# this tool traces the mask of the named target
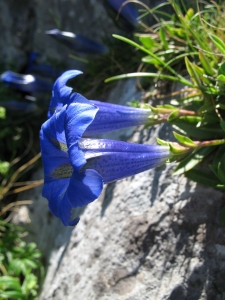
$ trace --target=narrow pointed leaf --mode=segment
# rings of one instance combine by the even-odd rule
[[[169,121],[167,122],[171,122],[179,117],[179,111],[178,110],[174,110],[169,116],[167,120]]]
[[[221,184],[221,182],[217,180],[216,176],[215,176],[212,174],[208,174],[199,170],[193,169],[192,169],[185,173],[185,175],[187,178],[196,182],[203,185],[208,186],[215,188],[219,185],[217,184]]]
[[[181,161],[177,167],[174,172],[174,174],[179,175],[177,174],[182,174],[190,170],[196,166],[198,164],[214,150],[214,147],[206,147],[199,149],[199,150],[192,153],[187,157]]]
[[[169,142],[163,140],[159,138],[157,138],[157,143],[160,145],[165,146],[169,146]]]
[[[224,132],[225,130],[225,121],[222,121],[221,119],[220,124],[220,125],[223,130]]]
[[[163,45],[165,50],[168,50],[169,48],[168,44],[166,40],[166,37],[165,32],[163,27],[161,27],[159,32],[159,36]]]
[[[173,132],[173,133],[175,137],[178,141],[181,144],[188,147],[197,147],[197,145],[189,138],[185,136],[179,134],[175,132]]]
[[[199,50],[199,58],[202,65],[202,66],[207,74],[211,76],[213,76],[215,73],[215,69],[214,71],[210,64],[208,59],[207,58],[201,50]]]
[[[223,41],[217,36],[212,34],[210,34],[210,37],[214,44],[218,49],[219,50],[220,50],[222,54],[225,54],[225,45]]]

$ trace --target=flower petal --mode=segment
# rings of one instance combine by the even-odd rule
[[[71,204],[73,208],[77,207],[81,207],[88,204],[98,198],[103,188],[103,184],[102,177],[94,170],[86,170],[83,172],[79,173],[75,171],[74,171],[69,184],[67,191],[64,196],[63,199],[67,199],[67,201]]]
[[[84,156],[87,160],[87,163],[84,168],[87,169],[93,169],[97,171],[102,177],[104,183],[106,183],[121,179],[125,177],[131,176],[149,169],[154,168],[158,166],[167,160],[170,155],[169,148],[157,145],[149,145],[135,144],[124,142],[109,140],[102,140],[82,139],[79,143],[80,148],[84,151]]]
[[[82,136],[87,127],[92,123],[98,110],[98,108],[93,105],[89,104],[81,103],[71,103],[68,107],[66,112],[65,127],[66,143],[67,141],[68,151],[69,155],[71,164],[75,170],[79,171],[83,166],[86,162],[82,150],[78,146],[78,142]]]
[[[54,175],[53,175],[55,170],[59,167],[63,165],[67,165],[70,163],[69,159],[68,154],[67,152],[60,149],[57,145],[58,144],[54,144],[49,135],[44,132],[43,128],[44,124],[40,132],[40,139],[41,147],[42,159],[44,167],[44,179],[45,183],[50,181],[55,180]]]
[[[65,193],[67,189],[69,184],[70,178],[67,178],[63,179],[57,180],[47,183],[45,183],[42,192],[42,196],[48,199],[49,203],[49,208],[52,213],[57,217],[60,218],[59,205],[62,200]],[[69,207],[69,211],[71,211],[71,207]]]
[[[53,115],[55,110],[62,107],[66,104],[70,104],[66,102],[69,100],[69,97],[72,92],[72,88],[66,85],[67,81],[81,74],[82,74],[82,72],[78,70],[70,70],[65,72],[58,78],[54,84],[52,93],[52,97],[50,103],[48,114],[48,118],[49,118]]]
[[[81,207],[88,204],[98,198],[103,188],[103,183],[102,178],[96,171],[92,170],[86,170],[81,173],[74,171],[71,178],[65,178],[61,179],[45,184],[42,193],[43,197],[47,198],[49,202],[49,208],[52,213],[62,221],[65,226],[71,225],[72,226],[76,225],[80,219],[71,220],[71,213],[72,209],[77,207]]]
[[[43,191],[42,193],[43,197],[47,198],[49,202],[49,208],[52,214],[59,218],[65,226],[74,226],[79,222],[79,218],[74,218],[76,219],[71,220],[71,215],[72,205],[65,199],[63,197],[65,194],[70,180],[71,179],[67,178],[65,179],[61,179],[44,185]]]
[[[90,100],[90,102],[97,106],[99,109],[94,120],[86,130],[84,133],[84,136],[90,136],[104,133],[116,130],[145,124],[147,121],[151,112],[150,110],[130,107],[129,106],[125,106],[108,103],[104,103],[96,100]]]

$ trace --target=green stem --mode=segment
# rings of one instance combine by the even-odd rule
[[[132,78],[141,77],[148,77],[162,79],[167,79],[172,81],[179,82],[187,86],[194,88],[196,88],[196,86],[189,81],[184,78],[180,78],[169,75],[153,73],[143,72],[137,72],[135,73],[131,73],[120,75],[114,76],[106,79],[105,82],[107,83],[115,80]]]
[[[199,147],[215,146],[221,145],[225,144],[225,139],[220,139],[222,140],[215,140],[207,141],[199,142],[195,141],[194,143]]]

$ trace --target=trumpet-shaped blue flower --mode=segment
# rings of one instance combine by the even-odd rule
[[[126,0],[107,0],[109,1],[105,1],[105,4],[106,8],[110,8],[114,13],[114,18],[116,18],[118,14],[121,20],[121,17],[124,21],[124,24],[121,24],[122,27],[127,30],[131,31],[135,29],[136,26],[137,28],[138,22],[138,18],[139,16],[137,11],[130,2],[125,4]]]
[[[71,32],[69,32],[61,31],[57,29],[53,29],[45,32],[48,36],[49,35],[66,46],[78,52],[86,53],[91,54],[104,54],[108,52],[108,48],[105,46],[97,42],[87,38],[84,36],[80,34],[75,34]]]
[[[63,72],[63,71],[56,69],[49,65],[41,63],[37,63],[36,60],[37,57],[41,55],[40,54],[35,52],[31,52],[29,56],[28,64],[26,67],[24,72],[22,73],[32,74],[36,74],[45,77],[50,78],[48,77],[56,78],[60,76]]]
[[[146,123],[148,119],[150,114],[150,110],[136,108],[108,103],[102,102],[95,100],[88,100],[78,93],[72,93],[72,88],[67,86],[66,84],[68,80],[82,73],[83,72],[75,70],[67,71],[58,78],[55,83],[53,88],[52,97],[49,108],[48,117],[51,117],[56,109],[62,108],[65,104],[78,103],[83,103],[92,104],[98,107],[98,111],[92,123],[88,127],[84,133],[85,136],[90,136],[124,128],[132,126],[137,126]]]
[[[25,74],[19,74],[11,71],[7,71],[0,75],[0,80],[10,87],[17,89],[21,91],[29,93],[42,92],[48,92],[52,90],[52,84],[50,83],[35,77],[35,76],[29,74],[23,75]]]
[[[84,139],[82,137],[87,128],[93,123],[98,110],[95,105],[86,103],[72,103],[68,105],[64,105],[62,109],[56,111],[53,116],[46,121],[42,126],[40,133],[41,149],[44,168],[44,181],[43,196],[48,199],[51,212],[62,221],[64,225],[76,225],[79,219],[70,220],[70,215],[72,208],[84,206],[98,198],[103,188],[103,184],[110,182],[139,173],[162,164],[169,156],[169,148],[160,146],[142,145],[103,139]]]
[[[25,113],[32,112],[38,109],[35,103],[31,103],[23,101],[15,100],[10,100],[8,101],[0,101],[0,106],[2,106],[9,110],[10,111],[16,113]]]

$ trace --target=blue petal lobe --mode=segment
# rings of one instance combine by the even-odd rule
[[[79,173],[75,171],[73,173],[72,177],[71,177],[69,185],[64,197],[61,205],[63,205],[63,202],[65,198],[69,203],[70,203],[72,207],[81,207],[88,204],[98,198],[103,188],[103,184],[102,177],[94,170],[90,170],[88,169],[83,172]]]
[[[53,214],[57,217],[60,218],[60,215],[59,206],[61,202],[69,184],[70,179],[69,178],[65,178],[63,179],[57,180],[47,183],[45,183],[43,188],[42,195],[44,197],[48,199],[49,203],[49,208],[52,213]],[[69,205],[68,207],[69,213],[71,210],[71,205]]]
[[[79,222],[79,218],[75,218],[74,220],[71,220],[71,214],[72,206],[64,196],[68,187],[70,179],[66,178],[67,179],[61,179],[44,185],[44,187],[42,193],[43,197],[47,198],[49,202],[49,209],[53,215],[60,219],[65,226],[74,226]]]
[[[73,89],[72,88],[67,86],[66,84],[68,80],[73,78],[81,74],[82,74],[82,72],[78,70],[70,70],[65,72],[56,80],[56,82],[54,84],[52,93],[52,97],[51,99],[48,113],[48,117],[51,117],[56,109],[56,108],[60,108],[66,104],[70,104],[66,102],[69,98],[70,94],[71,94]]]
[[[82,136],[87,127],[92,123],[98,110],[98,108],[93,105],[89,104],[81,103],[72,103],[68,106],[67,110],[65,124],[65,132],[69,155],[71,164],[75,170],[79,171],[83,166],[86,162],[82,150],[78,146],[78,142]]]
[[[43,128],[44,125],[46,125],[46,121],[42,127],[42,128],[40,132],[40,139],[41,147],[42,159],[44,167],[44,177],[45,183],[55,180],[54,176],[53,176],[55,169],[63,165],[67,165],[71,162],[69,160],[68,153],[65,151],[60,150],[56,143],[55,145],[51,139],[51,136],[48,135]]]

